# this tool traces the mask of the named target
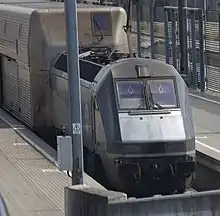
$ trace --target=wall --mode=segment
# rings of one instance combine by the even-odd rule
[[[190,192],[183,194],[179,195],[167,196],[156,196],[148,198],[138,199],[127,199],[126,194],[118,192],[110,191],[99,189],[92,188],[88,186],[84,185],[77,185],[69,188],[65,188],[65,216],[129,216],[149,216],[153,215],[162,216],[173,216],[182,215],[187,216],[198,215],[196,216],[220,215],[220,207],[219,203],[220,195],[220,190],[205,192]]]

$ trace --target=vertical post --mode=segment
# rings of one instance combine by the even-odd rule
[[[197,4],[197,0],[193,0],[193,7],[196,8]]]
[[[204,38],[203,36],[204,40],[204,65],[205,63],[204,70],[204,90],[204,92],[207,84],[208,86],[208,83],[205,83],[206,82],[207,82],[206,78],[208,69],[207,62],[207,57],[208,59],[206,51],[207,50],[206,37],[205,38],[206,32],[206,26],[208,19],[207,3],[208,0],[204,0],[203,11],[203,26],[204,24],[203,28]]]
[[[172,16],[172,54],[173,59],[172,61],[173,65],[177,70],[177,59],[176,50],[177,52],[176,48],[177,50],[176,45],[176,13],[175,9],[172,9],[172,14],[171,12]]]
[[[144,6],[146,5],[141,6],[143,7],[140,6],[140,19],[142,23],[144,20],[144,12],[143,14],[144,10]],[[141,4],[140,3],[140,5],[141,5]]]
[[[154,10],[155,12],[154,7],[154,0],[150,0],[149,10],[150,20],[150,29],[151,45],[151,58],[154,59],[155,59],[155,48],[154,33]]]
[[[219,27],[218,25],[219,31],[219,53],[220,51],[220,2],[218,5],[218,21]]]
[[[140,1],[138,0],[136,0],[136,8],[137,24],[137,49],[138,57],[141,57],[141,37],[140,22]]]
[[[166,63],[169,64],[169,52],[170,54],[169,49],[169,31],[168,26],[169,18],[168,20],[169,14],[169,8],[164,7],[166,8],[164,8],[165,16],[164,26],[165,28],[165,51]]]
[[[121,0],[116,0],[116,4],[117,6],[121,6]]]
[[[81,128],[82,117],[81,112],[81,98],[80,81],[79,60],[78,32],[77,8],[76,0],[65,0],[65,6],[67,33],[67,41],[68,53],[67,57],[68,69],[69,96],[70,123],[73,149],[73,165],[72,180],[72,184],[83,184],[83,144]]]
[[[186,34],[187,36],[186,20],[185,11],[182,9],[185,7],[187,7],[187,0],[178,0],[178,5],[179,23],[179,32],[180,50],[180,72],[185,74],[188,75],[188,70],[187,45],[187,41]],[[187,61],[187,65],[186,64],[186,59]],[[186,69],[186,65],[187,67]]]
[[[183,11],[184,29],[183,34],[184,44],[183,42],[184,46],[184,50],[183,54],[184,54],[183,60],[184,64],[184,72],[186,73],[183,73],[187,76],[189,76],[188,60],[188,36],[187,21],[188,17],[187,19],[187,13],[188,9],[186,7]]]
[[[204,0],[203,5],[204,9],[203,7],[205,13],[207,9],[207,0]]]
[[[204,29],[203,22],[203,13],[202,9],[200,9],[198,10],[199,24],[199,40],[200,56],[200,88],[201,92],[204,92],[205,90],[205,77],[204,60],[204,34],[203,27]]]
[[[191,52],[192,62],[192,80],[193,90],[196,90],[197,88],[197,74],[196,63],[197,59],[196,42],[196,35],[195,18],[195,12],[193,9],[191,12],[190,10],[191,22],[191,26],[192,42],[192,48]],[[191,77],[190,75],[190,77],[189,80]]]

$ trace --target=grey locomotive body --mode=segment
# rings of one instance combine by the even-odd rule
[[[81,86],[82,97],[83,136],[85,159],[87,172],[94,177],[96,170],[106,174],[108,180],[116,189],[128,192],[133,195],[140,194],[141,190],[145,194],[161,192],[167,193],[185,190],[187,180],[191,177],[195,170],[195,137],[189,100],[188,90],[184,82],[178,72],[171,66],[155,60],[140,58],[131,58],[119,60],[106,65],[99,59],[105,59],[104,54],[100,54],[95,57],[95,52],[80,59]],[[70,133],[67,124],[69,118],[68,109],[67,72],[58,70],[55,66],[52,70],[53,106],[54,110],[53,117],[57,129],[62,130],[64,125],[67,133]],[[103,171],[98,165],[97,161],[102,164]]]

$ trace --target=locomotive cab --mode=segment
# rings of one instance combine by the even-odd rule
[[[96,123],[96,140],[100,146],[105,147],[107,158],[103,158],[103,163],[116,175],[109,174],[108,179],[112,179],[113,184],[121,183],[118,187],[122,189],[127,188],[131,185],[141,184],[143,182],[152,188],[151,184],[155,184],[154,178],[162,180],[164,184],[168,175],[168,179],[174,179],[173,183],[180,180],[184,182],[184,178],[188,178],[195,170],[195,140],[192,122],[189,121],[191,111],[185,104],[188,96],[181,93],[186,87],[181,77],[177,75],[174,68],[168,65],[164,73],[161,73],[160,62],[152,64],[152,60],[134,58],[136,59],[125,59],[102,68],[95,79],[96,84],[94,89],[97,106],[96,109],[100,111],[101,123],[104,130],[105,137],[100,132],[98,120]],[[148,180],[148,176],[154,177]],[[135,189],[137,193],[137,187]]]

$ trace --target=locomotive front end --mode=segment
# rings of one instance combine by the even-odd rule
[[[97,76],[97,80],[102,78],[101,84],[96,87],[96,94],[97,102],[101,115],[105,137],[105,142],[102,136],[96,135],[97,141],[101,143],[106,143],[106,156],[102,158],[105,167],[108,178],[116,188],[134,196],[159,193],[166,194],[177,192],[183,192],[186,188],[195,171],[195,137],[189,100],[188,90],[184,82],[176,70],[171,66],[154,60],[146,59],[124,59],[113,64],[103,71],[102,76]]]

